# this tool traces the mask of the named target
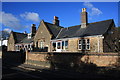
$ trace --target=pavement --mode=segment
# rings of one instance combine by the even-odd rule
[[[43,68],[45,67],[38,66],[27,64],[20,64],[22,65],[17,66],[21,68],[25,68],[28,69],[26,68],[31,69],[49,69],[47,68]]]

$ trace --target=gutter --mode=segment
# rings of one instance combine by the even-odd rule
[[[84,37],[73,37],[71,38],[67,38],[55,39],[49,41],[53,41],[60,40],[69,39],[73,39],[78,38],[82,38]],[[84,38],[94,37],[100,37],[104,38],[104,36],[102,35],[97,35],[93,36],[87,36]]]

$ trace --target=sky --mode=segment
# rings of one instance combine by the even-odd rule
[[[40,24],[40,21],[43,20],[46,22],[52,23],[53,19],[54,15],[55,16],[59,17],[60,22],[60,26],[67,27],[78,25],[82,24],[81,23],[80,18],[80,14],[82,10],[82,8],[86,8],[88,13],[88,21],[89,23],[106,20],[110,19],[114,19],[115,25],[118,26],[118,2],[2,2],[2,11],[0,11],[0,23],[2,26],[2,30],[5,30],[9,32],[12,30],[18,32],[22,32],[27,31],[27,33],[30,33],[31,29],[31,24],[36,24],[37,29]],[[1,19],[2,17],[2,21]]]

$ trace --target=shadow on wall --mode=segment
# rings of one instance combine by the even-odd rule
[[[81,54],[68,53],[70,54],[64,53],[65,54],[61,53],[63,54],[52,53],[48,53],[48,55],[46,59],[50,62],[51,66],[51,68],[52,70],[57,69],[62,69],[74,71],[82,72],[86,73],[93,72],[97,72],[97,68],[98,69],[96,65],[97,64],[89,63],[87,59],[86,60],[85,62],[81,61],[81,58],[86,54],[83,54],[79,55]]]
[[[24,63],[25,61],[25,56],[26,58],[25,52],[17,51],[10,51],[2,50],[2,65],[10,65],[10,67],[14,67]]]
[[[48,52],[48,47],[40,48],[36,47],[32,50],[35,52]]]

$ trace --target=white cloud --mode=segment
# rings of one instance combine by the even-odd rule
[[[98,8],[92,8],[92,12],[91,15],[98,15],[102,14],[102,10],[101,12]]]
[[[97,8],[93,6],[94,5],[89,2],[84,2],[83,5],[90,9],[90,13],[89,11],[90,16],[94,16],[97,15],[97,16],[103,13],[102,12],[102,11]]]
[[[24,14],[20,14],[21,17],[26,19],[27,20],[34,21],[35,22],[39,22],[40,21],[39,16],[39,14],[38,13],[30,12],[25,12]]]
[[[88,8],[92,8],[94,6],[92,4],[88,2],[85,2],[82,4]]]
[[[20,25],[21,27],[19,19],[14,16],[14,15],[10,13],[0,12],[0,23],[1,23],[5,26],[15,29],[20,29]]]
[[[11,29],[7,28],[6,28],[2,31],[5,31],[9,33],[11,32]]]

